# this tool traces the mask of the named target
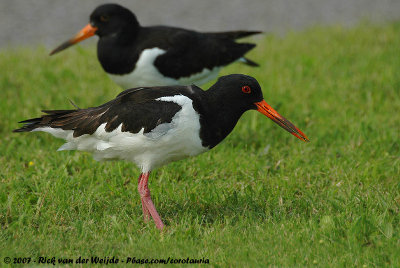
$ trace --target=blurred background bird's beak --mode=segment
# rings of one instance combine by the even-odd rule
[[[90,37],[94,35],[96,32],[98,28],[96,27],[94,27],[89,23],[82,29],[72,38],[66,41],[53,50],[50,54],[51,55],[52,55],[61,51],[73,45]]]

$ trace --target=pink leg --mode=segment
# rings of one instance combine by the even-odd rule
[[[157,228],[161,230],[162,229],[164,228],[164,225],[153,203],[151,199],[150,192],[148,188],[148,180],[150,173],[151,172],[146,172],[148,173],[142,173],[139,179],[140,179],[138,186],[138,190],[141,197],[142,204],[142,208],[145,207],[152,217],[155,223]]]
[[[147,223],[150,219],[150,213],[145,204],[142,198],[141,197],[142,209],[144,218],[144,222],[146,222]],[[143,174],[141,173],[138,179],[138,188],[140,194],[140,192],[141,183],[143,176]]]

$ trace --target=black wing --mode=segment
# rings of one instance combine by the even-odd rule
[[[137,133],[144,127],[144,133],[148,133],[158,125],[170,122],[176,113],[181,110],[181,106],[173,102],[159,101],[155,99],[165,96],[172,96],[187,91],[186,87],[162,87],[158,88],[146,88],[130,89],[125,91],[118,95],[115,99],[100,106],[85,109],[65,110],[44,110],[45,115],[43,116],[19,122],[26,124],[13,132],[28,132],[40,127],[60,128],[64,130],[74,130],[73,136],[78,137],[85,134],[93,134],[101,124],[106,123],[105,130],[110,132],[122,125],[121,131],[126,132]]]
[[[215,67],[222,67],[244,57],[247,52],[257,45],[249,43],[236,43],[235,39],[255,34],[260,32],[248,32],[242,31],[214,33],[201,33],[180,29],[163,29],[168,32],[168,36],[165,40],[165,47],[167,47],[167,52],[156,59],[154,64],[163,75],[177,79],[182,77],[187,77],[200,72],[206,68],[210,70]],[[244,62],[252,66],[258,66],[255,62],[244,58]]]

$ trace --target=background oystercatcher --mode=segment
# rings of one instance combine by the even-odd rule
[[[117,4],[105,4],[96,8],[90,16],[90,23],[71,39],[62,44],[49,54],[52,55],[96,34],[100,37],[97,46],[97,56],[103,68],[117,84],[125,88],[144,86],[185,85],[194,83],[200,85],[216,78],[221,67],[236,61],[241,61],[250,66],[258,66],[256,63],[244,57],[247,52],[256,46],[255,44],[245,43],[235,43],[236,39],[259,33],[258,31],[238,31],[211,33],[204,33],[178,28],[163,26],[141,27],[134,14],[129,10]]]
[[[308,141],[307,137],[289,121],[280,115],[264,101],[261,89],[256,79],[245,75],[235,74],[222,77],[211,87],[206,92],[194,85],[190,86],[173,86],[136,88],[123,91],[115,99],[97,107],[84,109],[68,110],[47,110],[42,117],[21,121],[26,124],[13,132],[43,131],[68,141],[58,150],[78,150],[91,152],[96,160],[105,160],[120,159],[134,162],[141,170],[138,183],[138,190],[140,194],[145,221],[152,217],[158,229],[162,229],[164,225],[151,199],[148,187],[148,180],[151,170],[173,161],[196,155],[211,149],[223,140],[232,130],[243,113],[248,110],[257,110],[303,141]]]

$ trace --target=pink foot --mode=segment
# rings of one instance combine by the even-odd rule
[[[142,173],[139,178],[138,189],[139,193],[141,197],[143,213],[144,213],[145,221],[149,219],[149,213],[153,219],[155,223],[157,228],[161,230],[165,227],[151,199],[150,192],[148,188],[148,180],[150,173],[151,172],[146,172],[148,173]]]
[[[142,209],[144,218],[144,222],[147,223],[150,219],[150,213],[145,204],[143,201],[143,200],[141,197]],[[143,175],[144,174],[140,174],[139,178],[138,179],[138,188],[140,194],[140,190],[141,184],[140,185]]]

